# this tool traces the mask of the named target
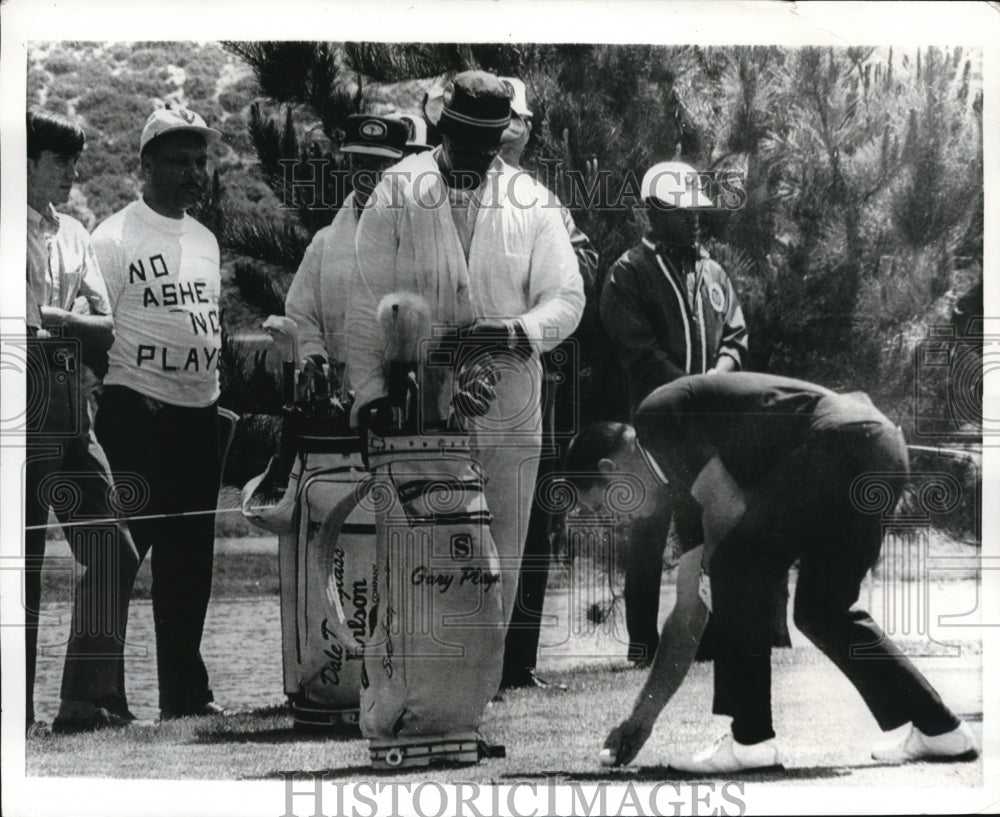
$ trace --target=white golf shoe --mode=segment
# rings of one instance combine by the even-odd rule
[[[669,763],[670,769],[693,774],[705,774],[726,773],[773,768],[778,768],[782,766],[774,738],[756,744],[744,745],[737,742],[727,733],[709,747],[692,755],[672,759]]]
[[[876,743],[872,750],[872,757],[877,760],[889,763],[901,763],[918,760],[973,759],[978,756],[978,750],[972,730],[966,722],[962,721],[956,728],[944,734],[933,736],[926,735],[912,724],[903,735]]]

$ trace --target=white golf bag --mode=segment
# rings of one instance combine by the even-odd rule
[[[357,647],[369,633],[369,618],[374,602],[375,519],[369,511],[354,498],[365,475],[358,438],[303,437],[285,496],[271,509],[251,504],[256,478],[244,490],[244,513],[262,527],[279,533],[279,561],[284,687],[297,729],[341,730],[357,728],[362,662]],[[322,525],[339,507],[350,505],[351,513],[340,526],[334,539]],[[331,625],[339,607],[349,611],[346,630]],[[331,587],[336,591],[335,602],[328,597]]]
[[[464,435],[370,436],[368,453],[371,481],[358,503],[375,516],[377,534],[375,627],[364,646],[364,677],[361,695],[361,731],[370,741],[371,760],[375,767],[422,766],[437,762],[478,763],[483,745],[478,733],[485,708],[499,687],[505,632],[499,561],[490,530],[490,515],[483,496],[483,476]],[[350,610],[345,607],[338,622],[342,639],[350,637]],[[327,591],[334,602],[336,594],[332,583]],[[346,507],[338,516],[349,521]]]
[[[293,381],[297,351],[293,327],[287,319],[271,317],[264,327],[292,343],[285,378],[286,396],[280,452],[273,458],[266,472],[252,479],[243,489],[242,513],[258,526],[279,535],[279,560],[284,690],[289,699],[296,729],[332,731],[357,730],[362,663],[357,647],[369,633],[369,616],[374,604],[375,519],[355,498],[365,474],[360,437],[347,425],[348,408],[326,394],[300,393]],[[338,527],[336,538],[331,538],[322,523],[339,509],[350,506],[350,514]],[[346,628],[335,628],[331,623],[341,609],[350,610]]]

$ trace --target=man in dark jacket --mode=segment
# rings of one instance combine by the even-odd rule
[[[696,242],[699,209],[713,208],[713,202],[700,187],[697,170],[682,162],[662,162],[648,169],[642,181],[641,194],[648,207],[649,231],[640,244],[627,251],[611,268],[603,290],[600,308],[602,322],[620,357],[628,382],[630,410],[633,415],[644,398],[658,387],[686,375],[741,370],[747,353],[747,330],[737,294],[725,271]],[[656,512],[635,522],[625,563],[625,598],[630,660],[640,665],[648,664],[656,650],[661,569],[667,534],[672,516],[685,549],[701,543],[699,520],[689,498],[673,494],[665,487],[649,498],[656,506]]]

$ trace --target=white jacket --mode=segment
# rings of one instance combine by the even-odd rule
[[[317,353],[332,363],[344,362],[346,350],[344,342],[345,317],[349,288],[357,273],[355,249],[355,241],[358,219],[352,191],[348,196],[331,224],[316,233],[304,255],[286,296],[285,305],[286,315],[296,322],[301,359]]]
[[[485,496],[493,518],[492,531],[500,560],[505,618],[509,622],[515,600],[518,572],[532,502],[541,438],[539,352],[553,348],[575,330],[584,309],[584,292],[577,261],[557,201],[528,175],[496,160],[487,175],[467,261],[455,226],[445,184],[432,152],[413,155],[387,171],[359,222],[356,241],[359,276],[350,292],[347,322],[349,379],[356,389],[355,418],[357,409],[386,392],[380,366],[383,342],[375,316],[380,299],[391,292],[410,291],[426,298],[435,322],[465,327],[476,318],[520,319],[534,348],[529,360],[503,370],[489,414],[472,422],[469,436],[486,476]]]
[[[347,332],[350,338],[348,360],[351,381],[357,389],[356,408],[385,393],[380,371],[381,341],[374,313],[382,296],[397,291],[415,292],[428,300],[435,322],[463,326],[478,318],[519,318],[537,354],[555,347],[575,330],[584,309],[584,294],[577,261],[562,220],[559,202],[530,176],[497,159],[487,175],[467,263],[453,220],[444,181],[431,151],[408,157],[387,171],[359,221],[356,242],[359,278],[350,295]]]

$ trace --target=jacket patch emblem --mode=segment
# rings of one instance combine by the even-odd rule
[[[725,295],[720,285],[714,282],[709,284],[709,296],[711,304],[714,310],[718,312],[723,312],[725,308]]]

